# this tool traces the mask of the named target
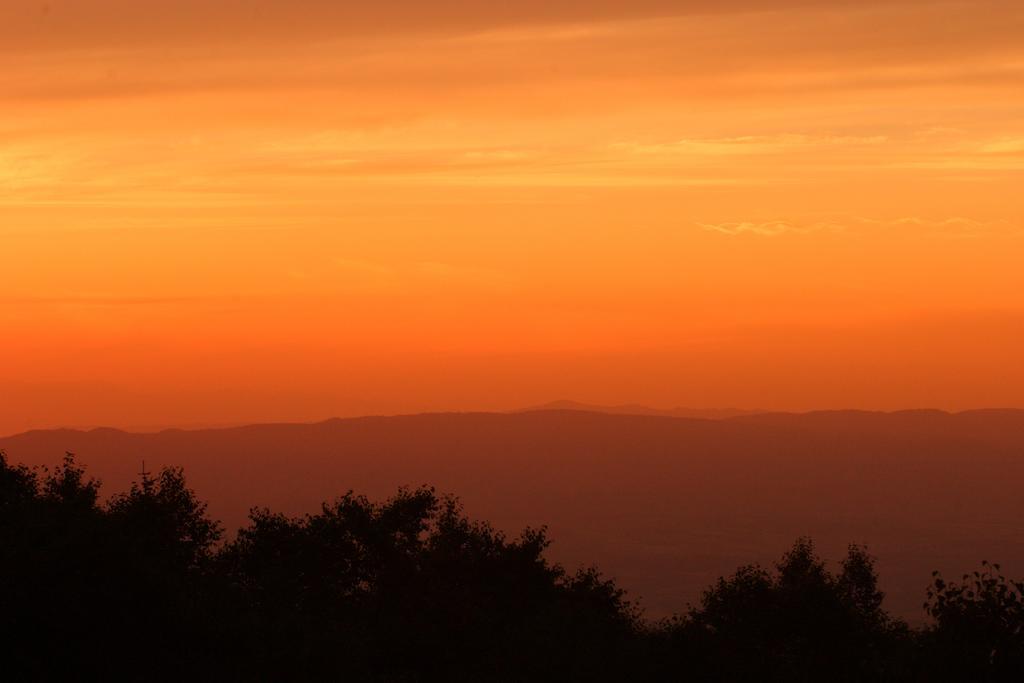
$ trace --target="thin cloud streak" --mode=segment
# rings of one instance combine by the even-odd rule
[[[767,237],[774,237],[788,234],[807,235],[820,232],[837,233],[853,233],[867,229],[897,230],[906,228],[923,229],[926,234],[964,234],[1005,233],[1021,229],[1008,220],[982,221],[961,217],[950,217],[939,219],[930,219],[913,216],[885,220],[861,217],[850,217],[841,220],[798,223],[782,220],[757,222],[749,221],[710,223],[696,223],[705,231],[734,236],[746,234]]]

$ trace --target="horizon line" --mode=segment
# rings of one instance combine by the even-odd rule
[[[533,406],[501,410],[427,410],[411,412],[377,413],[329,417],[309,420],[276,420],[224,423],[207,425],[128,426],[118,427],[103,424],[87,425],[60,425],[31,428],[7,434],[0,434],[0,441],[40,432],[72,432],[87,433],[108,431],[129,434],[147,435],[171,432],[190,432],[221,431],[270,426],[314,426],[333,422],[372,419],[388,419],[434,416],[487,415],[514,416],[547,412],[584,413],[602,415],[612,418],[647,418],[715,422],[732,421],[753,416],[780,415],[802,416],[833,413],[891,415],[910,413],[931,413],[953,416],[983,412],[1024,412],[1024,408],[1008,406],[992,406],[953,410],[931,407],[902,408],[889,410],[858,408],[826,408],[803,410],[772,410],[720,408],[655,408],[641,404],[592,405],[568,400],[559,400]],[[671,414],[675,411],[690,411],[704,413],[737,413],[718,417]],[[624,412],[630,409],[643,410],[648,412]],[[575,405],[559,406],[563,403]]]

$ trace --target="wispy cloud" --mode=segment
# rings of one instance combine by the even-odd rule
[[[643,143],[627,142],[613,143],[610,148],[638,154],[717,155],[741,155],[786,152],[798,148],[878,145],[887,142],[888,138],[884,136],[816,135],[792,133],[769,135],[753,135],[712,138],[693,138],[657,143]]]
[[[988,154],[1024,154],[1024,137],[1020,138],[1006,138],[988,143],[982,146],[980,152]]]
[[[768,237],[772,237],[786,234],[805,234],[823,231],[841,232],[845,227],[836,223],[822,222],[800,224],[778,220],[780,221],[750,222],[697,223],[697,225],[708,231],[729,235],[739,235],[748,234]]]
[[[934,233],[967,235],[1011,231],[1015,229],[1014,223],[1005,219],[984,221],[964,217],[924,218],[917,216],[907,216],[890,219],[880,219],[864,217],[848,217],[832,221],[816,221],[804,223],[784,220],[764,221],[741,221],[714,223],[696,223],[704,230],[732,236],[741,235],[753,235],[765,237],[772,237],[789,234],[804,235],[823,232],[835,233],[882,229],[887,230],[916,229]]]

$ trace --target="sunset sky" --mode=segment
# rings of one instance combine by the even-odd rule
[[[186,426],[434,410],[509,409],[561,398],[604,403],[781,409],[1024,406],[1024,3],[1017,0],[789,2],[779,0],[485,1],[175,0],[0,0],[0,434],[56,425]]]

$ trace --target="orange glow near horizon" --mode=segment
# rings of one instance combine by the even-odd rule
[[[822,2],[743,1],[521,2],[512,7],[388,0],[364,8],[323,0],[140,3],[127,0],[1,1],[0,6],[0,434],[51,425],[183,426],[431,410],[509,409],[565,397],[590,402],[782,409],[1024,406],[1024,3],[997,0]]]

